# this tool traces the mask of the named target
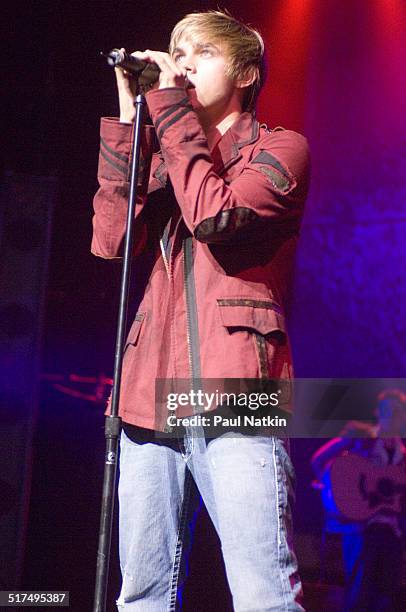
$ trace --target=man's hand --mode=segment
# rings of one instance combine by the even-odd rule
[[[132,54],[135,57],[144,61],[157,64],[161,71],[159,75],[159,83],[157,87],[160,89],[174,87],[185,87],[186,83],[186,76],[187,74],[186,69],[176,64],[176,63],[168,53],[156,51],[147,50],[143,52],[136,52]]]
[[[172,58],[168,53],[156,51],[147,50],[143,52],[137,51],[130,55],[144,61],[157,64],[161,71],[159,75],[159,81],[152,85],[151,89],[174,87],[185,87],[186,83],[186,70],[176,64]],[[135,117],[134,98],[136,93],[135,78],[120,67],[116,67],[115,70],[119,99],[120,113],[120,122],[129,123],[133,122]],[[123,47],[120,51],[126,51]]]
[[[135,118],[134,100],[136,93],[136,85],[134,77],[122,68],[116,66],[115,71],[118,92],[120,112],[120,122],[127,123],[132,123]],[[121,48],[120,51],[125,52],[125,48]]]

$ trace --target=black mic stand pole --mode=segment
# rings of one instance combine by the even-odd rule
[[[111,543],[112,523],[114,507],[119,437],[121,429],[121,419],[118,414],[123,352],[126,330],[127,310],[133,248],[133,232],[141,142],[145,111],[145,97],[140,88],[137,79],[137,93],[134,104],[136,110],[134,126],[134,136],[132,148],[132,156],[126,232],[125,238],[122,274],[114,366],[114,375],[110,415],[106,416],[105,423],[105,433],[106,443],[104,476],[102,496],[96,574],[94,603],[93,612],[105,612],[109,567]]]

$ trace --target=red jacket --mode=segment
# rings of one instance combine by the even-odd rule
[[[139,180],[140,192],[136,207],[136,233],[135,256],[149,250],[153,255],[153,265],[140,307],[128,335],[124,356],[119,413],[125,422],[149,429],[165,429],[165,415],[155,407],[155,379],[246,378],[288,378],[292,376],[291,356],[285,325],[284,306],[309,181],[309,160],[307,142],[299,133],[279,129],[271,132],[248,113],[243,113],[210,153],[205,135],[183,88],[168,88],[147,93],[147,103],[161,147],[160,153],[152,153],[153,127],[146,127],[142,147],[142,162]],[[101,122],[101,145],[98,175],[100,186],[94,200],[92,253],[105,258],[120,257],[125,229],[128,189],[128,170],[132,127],[104,117]]]

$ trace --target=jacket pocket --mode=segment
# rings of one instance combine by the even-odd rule
[[[260,378],[278,377],[284,375],[277,365],[280,361],[280,356],[287,360],[289,351],[287,345],[285,320],[280,308],[273,300],[267,299],[237,298],[221,298],[217,300],[221,322],[231,335],[241,331],[250,334],[254,343],[258,362]]]
[[[127,350],[128,346],[136,346],[137,344],[146,313],[144,312],[138,312],[135,316],[135,318],[132,324],[127,337],[124,352]]]
[[[284,316],[279,306],[271,300],[263,300],[246,298],[222,298],[217,300],[221,320],[223,325],[228,328],[242,327],[249,328],[256,331],[264,336],[273,332],[286,333]]]

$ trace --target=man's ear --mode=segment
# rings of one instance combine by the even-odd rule
[[[248,87],[254,83],[256,76],[255,68],[249,68],[243,77],[237,78],[235,84],[237,88],[244,88]]]

